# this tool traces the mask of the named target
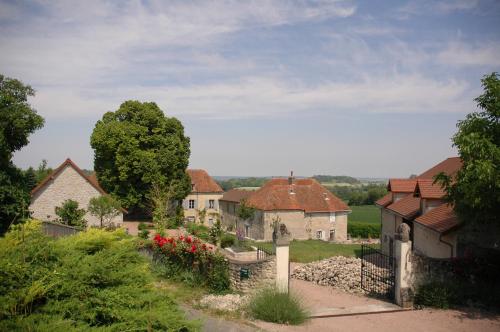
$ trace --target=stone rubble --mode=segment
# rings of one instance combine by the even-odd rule
[[[206,307],[211,309],[225,311],[236,311],[247,304],[249,297],[245,295],[233,294],[228,294],[226,295],[207,295],[202,298],[199,303],[202,307]]]
[[[361,288],[361,259],[341,256],[337,256],[296,267],[291,277],[297,279],[314,282],[320,285],[331,286],[349,293],[366,293]]]

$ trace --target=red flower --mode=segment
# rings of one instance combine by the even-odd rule
[[[192,245],[190,251],[191,253],[195,253],[197,248],[196,247],[195,245]]]
[[[192,243],[192,239],[189,235],[185,240],[186,243],[191,244]]]
[[[180,235],[179,238],[179,240],[182,240],[180,241],[184,240],[184,236],[182,235]]]
[[[206,251],[207,249],[207,247],[205,243],[202,244],[202,249]]]

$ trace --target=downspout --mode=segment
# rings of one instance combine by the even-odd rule
[[[450,258],[453,258],[454,256],[454,246],[450,243],[443,240],[442,237],[445,234],[441,233],[440,232],[439,241],[440,242],[450,247],[450,254],[451,252]]]

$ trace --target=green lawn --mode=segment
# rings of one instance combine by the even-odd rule
[[[331,243],[319,240],[295,240],[290,243],[290,261],[295,262],[306,263],[331,257],[336,256],[359,257],[361,250],[361,244],[341,244]],[[272,249],[272,243],[265,242],[267,243],[258,243],[255,245],[261,246],[268,249]]]
[[[374,205],[365,205],[361,206],[351,206],[352,212],[348,217],[348,221],[353,222],[359,222],[371,224],[380,224],[380,211],[378,207]]]

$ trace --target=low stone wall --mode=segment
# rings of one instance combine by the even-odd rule
[[[438,281],[443,281],[447,280],[451,278],[455,278],[450,260],[444,259],[435,259],[424,256],[414,252],[410,256],[410,260],[412,265],[411,282],[411,287],[414,291],[418,289],[418,287],[433,280]]]
[[[248,293],[258,289],[265,285],[270,285],[275,283],[276,273],[276,256],[268,256],[265,260],[241,261],[228,257],[231,286],[232,290]],[[241,278],[241,269],[248,269],[248,278]]]

